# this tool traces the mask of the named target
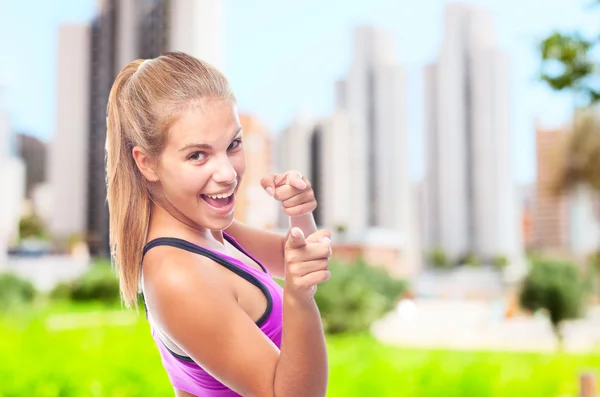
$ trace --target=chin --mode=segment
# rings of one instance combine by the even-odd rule
[[[234,219],[233,214],[229,217],[224,217],[223,219],[219,220],[208,220],[203,223],[203,226],[207,229],[213,231],[223,231],[226,229],[230,227],[233,222]]]

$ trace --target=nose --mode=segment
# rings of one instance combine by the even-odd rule
[[[228,156],[224,156],[224,157],[220,159],[216,165],[215,173],[214,171],[213,176],[213,180],[218,183],[225,184],[231,184],[235,181],[237,177],[237,173],[234,168]]]

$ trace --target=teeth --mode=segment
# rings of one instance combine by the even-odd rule
[[[213,195],[205,195],[208,197],[215,199],[220,199],[227,198],[233,194],[233,191],[223,194]]]

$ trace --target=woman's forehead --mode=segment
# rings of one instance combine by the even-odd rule
[[[168,136],[168,144],[178,145],[199,144],[217,144],[224,140],[228,140],[239,128],[239,121],[235,104],[225,100],[214,100],[210,101],[203,101],[203,103],[184,110],[171,126]]]

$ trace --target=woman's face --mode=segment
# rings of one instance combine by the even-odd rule
[[[241,139],[242,132],[235,104],[229,100],[205,100],[188,110],[170,127],[157,172],[161,190],[161,200],[168,211],[179,220],[191,226],[217,231],[226,229],[233,220],[234,201],[238,186],[245,171],[245,157]]]

